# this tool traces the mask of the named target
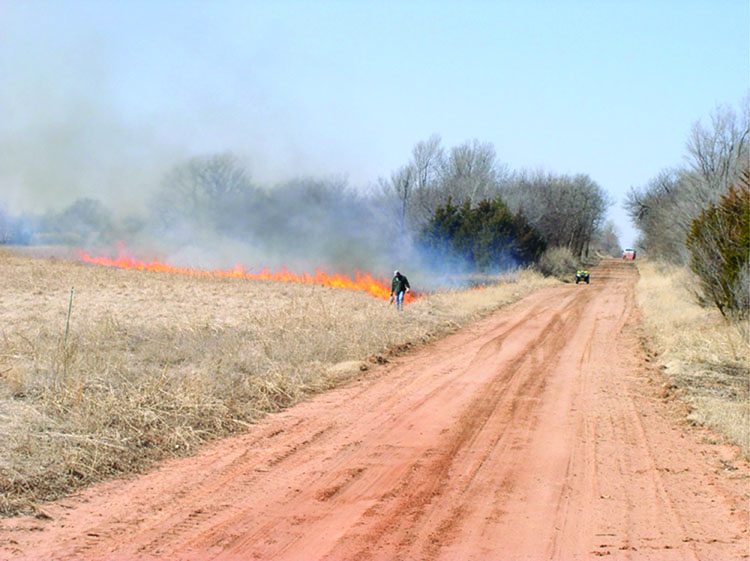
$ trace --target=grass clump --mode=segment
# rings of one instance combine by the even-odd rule
[[[547,249],[542,255],[538,263],[538,267],[541,273],[546,276],[554,277],[567,282],[575,278],[576,270],[580,267],[580,263],[575,257],[570,249],[566,247],[559,247],[555,246]]]
[[[362,293],[311,285],[163,274],[104,268],[50,258],[34,258],[0,248],[0,428],[0,515],[33,512],[37,504],[60,496],[76,488],[114,476],[142,471],[159,459],[189,454],[206,441],[242,431],[264,414],[285,408],[312,394],[328,389],[365,369],[368,357],[382,357],[395,347],[426,342],[554,282],[531,272],[522,272],[483,289],[431,294],[409,305],[400,313],[383,301]],[[64,336],[71,286],[75,288],[68,338]],[[410,279],[418,289],[419,278]]]
[[[738,322],[728,321],[717,309],[700,306],[695,300],[696,281],[685,268],[643,261],[638,263],[640,279],[637,289],[637,300],[642,311],[649,344],[655,349],[668,377],[668,385],[689,407],[688,421],[712,428],[729,442],[740,446],[745,457],[750,459],[750,345],[748,320]]]

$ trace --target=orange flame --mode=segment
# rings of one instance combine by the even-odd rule
[[[82,250],[77,250],[78,258],[85,262],[102,266],[156,272],[200,276],[237,278],[252,280],[270,280],[284,282],[306,283],[366,292],[377,298],[388,300],[390,296],[390,281],[383,278],[375,278],[369,273],[355,272],[355,279],[343,274],[330,274],[316,267],[314,274],[307,273],[297,274],[292,272],[285,268],[272,272],[267,268],[262,269],[259,273],[253,273],[245,269],[243,265],[238,263],[234,269],[226,269],[206,270],[172,266],[156,259],[149,261],[144,261],[136,259],[125,249],[121,245],[118,249],[118,258],[113,258],[102,256],[94,257]],[[418,297],[413,292],[405,294],[405,303],[412,301]]]

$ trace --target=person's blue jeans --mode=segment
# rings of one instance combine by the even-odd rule
[[[402,309],[403,305],[403,301],[405,293],[406,292],[402,291],[396,294],[396,306],[398,310]]]

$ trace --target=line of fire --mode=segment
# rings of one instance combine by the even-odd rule
[[[390,296],[390,281],[381,277],[375,277],[369,273],[356,271],[353,279],[347,274],[336,273],[332,274],[317,268],[311,273],[295,273],[283,268],[274,272],[266,268],[257,273],[253,273],[238,263],[234,269],[220,269],[208,270],[174,266],[155,259],[148,261],[137,259],[121,248],[117,257],[93,256],[81,249],[76,252],[79,260],[95,265],[125,269],[133,269],[151,272],[199,276],[234,278],[250,280],[264,280],[310,284],[365,292],[379,299],[388,300]],[[418,298],[420,294],[413,291],[406,295],[405,304]]]

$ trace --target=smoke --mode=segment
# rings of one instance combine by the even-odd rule
[[[0,39],[0,199],[0,243],[73,246],[112,253],[120,241],[145,258],[158,257],[177,264],[206,268],[234,266],[238,261],[250,267],[273,267],[393,270],[393,249],[399,246],[381,206],[330,171],[339,163],[333,158],[322,165],[320,156],[335,147],[306,146],[301,124],[289,122],[296,117],[247,68],[248,61],[229,60],[232,55],[221,49],[223,60],[212,59],[219,50],[203,48],[206,21],[202,9],[187,9],[194,34],[186,42],[184,29],[164,13],[146,20],[137,16],[148,9],[100,10],[95,3],[66,6],[21,4],[3,4]],[[210,164],[223,158],[240,177],[211,176]],[[116,34],[107,35],[113,11],[121,15]],[[175,65],[163,48],[174,46],[174,56],[190,65]],[[225,157],[227,148],[237,155]]]
[[[172,91],[177,109],[155,116],[141,106],[137,111],[123,97],[117,74],[111,67],[118,54],[112,45],[93,35],[79,37],[38,33],[24,39],[9,27],[6,39],[0,39],[0,65],[4,70],[0,89],[0,195],[0,243],[73,246],[112,252],[119,241],[147,258],[156,257],[178,264],[205,268],[226,267],[241,262],[250,267],[286,267],[308,270],[319,267],[374,270],[392,268],[384,248],[392,246],[377,207],[349,187],[344,179],[283,179],[273,171],[284,167],[288,176],[316,167],[294,142],[287,157],[276,157],[285,147],[284,132],[238,107],[228,110],[225,101],[198,100]],[[238,148],[243,158],[224,154],[190,157],[206,145]],[[228,164],[226,176],[212,174],[211,163]],[[277,132],[249,139],[246,131],[272,130]],[[265,176],[263,184],[250,179],[253,173]],[[54,26],[43,17],[39,23],[42,28]],[[3,42],[17,48],[3,50]],[[250,93],[245,103],[254,105]]]
[[[123,247],[136,258],[143,260],[157,259],[173,266],[201,269],[230,269],[239,264],[253,273],[267,267],[273,270],[285,268],[297,273],[310,272],[317,268],[333,273],[354,274],[358,271],[387,277],[395,268],[407,272],[413,283],[425,290],[459,286],[477,281],[467,274],[477,269],[477,250],[464,255],[460,250],[432,247],[419,238],[419,234],[401,230],[400,203],[395,194],[374,190],[367,194],[349,186],[344,178],[301,177],[270,185],[254,181],[245,163],[231,152],[225,152],[184,159],[163,173],[157,184],[151,187],[142,206],[128,213],[118,212],[100,200],[82,196],[59,211],[49,210],[31,219],[19,220],[0,212],[0,224],[6,233],[0,242],[75,247],[92,254],[116,257]],[[494,250],[491,270],[484,266],[485,273],[497,273],[517,269],[519,262],[509,245],[509,251]]]
[[[117,257],[123,247],[128,253],[141,260],[157,259],[172,266],[202,269],[230,269],[240,264],[250,272],[285,268],[298,273],[313,272],[317,267],[330,273],[342,273],[352,276],[358,271],[388,277],[394,269],[403,270],[419,290],[433,290],[487,281],[469,277],[466,272],[475,270],[475,264],[459,256],[432,249],[407,232],[401,230],[398,218],[399,204],[395,197],[376,192],[365,194],[349,186],[344,179],[302,177],[271,185],[254,182],[241,160],[229,152],[193,158],[180,162],[164,174],[140,213],[119,216],[100,200],[81,197],[60,211],[46,213],[31,221],[4,221],[12,231],[14,224],[25,229],[5,238],[6,243],[27,243],[80,248],[94,255]],[[517,263],[509,254],[501,269],[516,269]]]
[[[372,166],[372,161],[360,162],[339,141],[332,141],[323,116],[311,117],[309,104],[297,101],[298,91],[277,95],[273,65],[251,64],[275,55],[270,42],[257,60],[231,60],[233,48],[211,49],[205,41],[216,39],[217,28],[205,33],[204,9],[193,9],[191,34],[165,14],[160,18],[139,18],[139,10],[123,10],[113,32],[110,10],[100,10],[95,3],[64,7],[21,3],[5,8],[0,36],[0,111],[0,242],[79,247],[91,252],[116,253],[118,242],[145,259],[157,258],[174,265],[200,268],[265,267],[310,271],[317,267],[352,274],[356,269],[389,275],[396,267],[405,271],[413,282],[437,276],[421,272],[428,262],[416,241],[399,227],[397,200],[375,192],[366,193],[337,172]]]
[[[330,131],[308,130],[304,100],[300,95],[301,109],[280,97],[273,81],[273,45],[263,45],[260,53],[237,50],[226,30],[233,7],[220,5],[210,11],[201,5],[181,5],[178,15],[169,3],[102,4],[97,2],[17,2],[9,1],[0,10],[0,205],[12,213],[60,211],[82,197],[100,200],[117,216],[144,210],[167,170],[192,156],[231,149],[247,162],[254,175],[270,185],[301,174],[326,176],[334,172],[351,154],[334,155],[340,142],[319,142]],[[238,25],[236,32],[249,32]],[[356,157],[345,163],[356,165]]]
[[[297,272],[307,272],[318,268],[352,275],[356,270],[384,274],[403,264],[396,260],[412,247],[410,238],[399,232],[391,215],[392,205],[388,198],[364,194],[349,186],[344,178],[322,178],[302,177],[271,185],[255,182],[243,162],[230,152],[184,159],[164,173],[139,209],[128,213],[116,212],[111,206],[97,199],[82,196],[58,211],[49,210],[37,216],[33,222],[25,221],[22,233],[19,220],[13,219],[6,213],[0,214],[0,225],[5,225],[5,242],[73,246],[90,252],[115,256],[121,243],[133,254],[144,259],[157,258],[172,265],[206,269],[231,268],[239,263],[251,270],[287,268]]]
[[[93,37],[67,38],[62,33],[56,40],[54,35],[41,38],[32,33],[24,40],[13,36],[21,32],[10,26],[0,45],[0,65],[3,69],[3,80],[0,84],[0,107],[4,110],[0,119],[0,204],[12,213],[59,211],[80,198],[103,199],[116,213],[127,213],[142,206],[148,191],[167,165],[179,158],[182,150],[159,139],[155,127],[146,120],[128,119],[116,102],[117,94],[109,68],[107,45]]]

